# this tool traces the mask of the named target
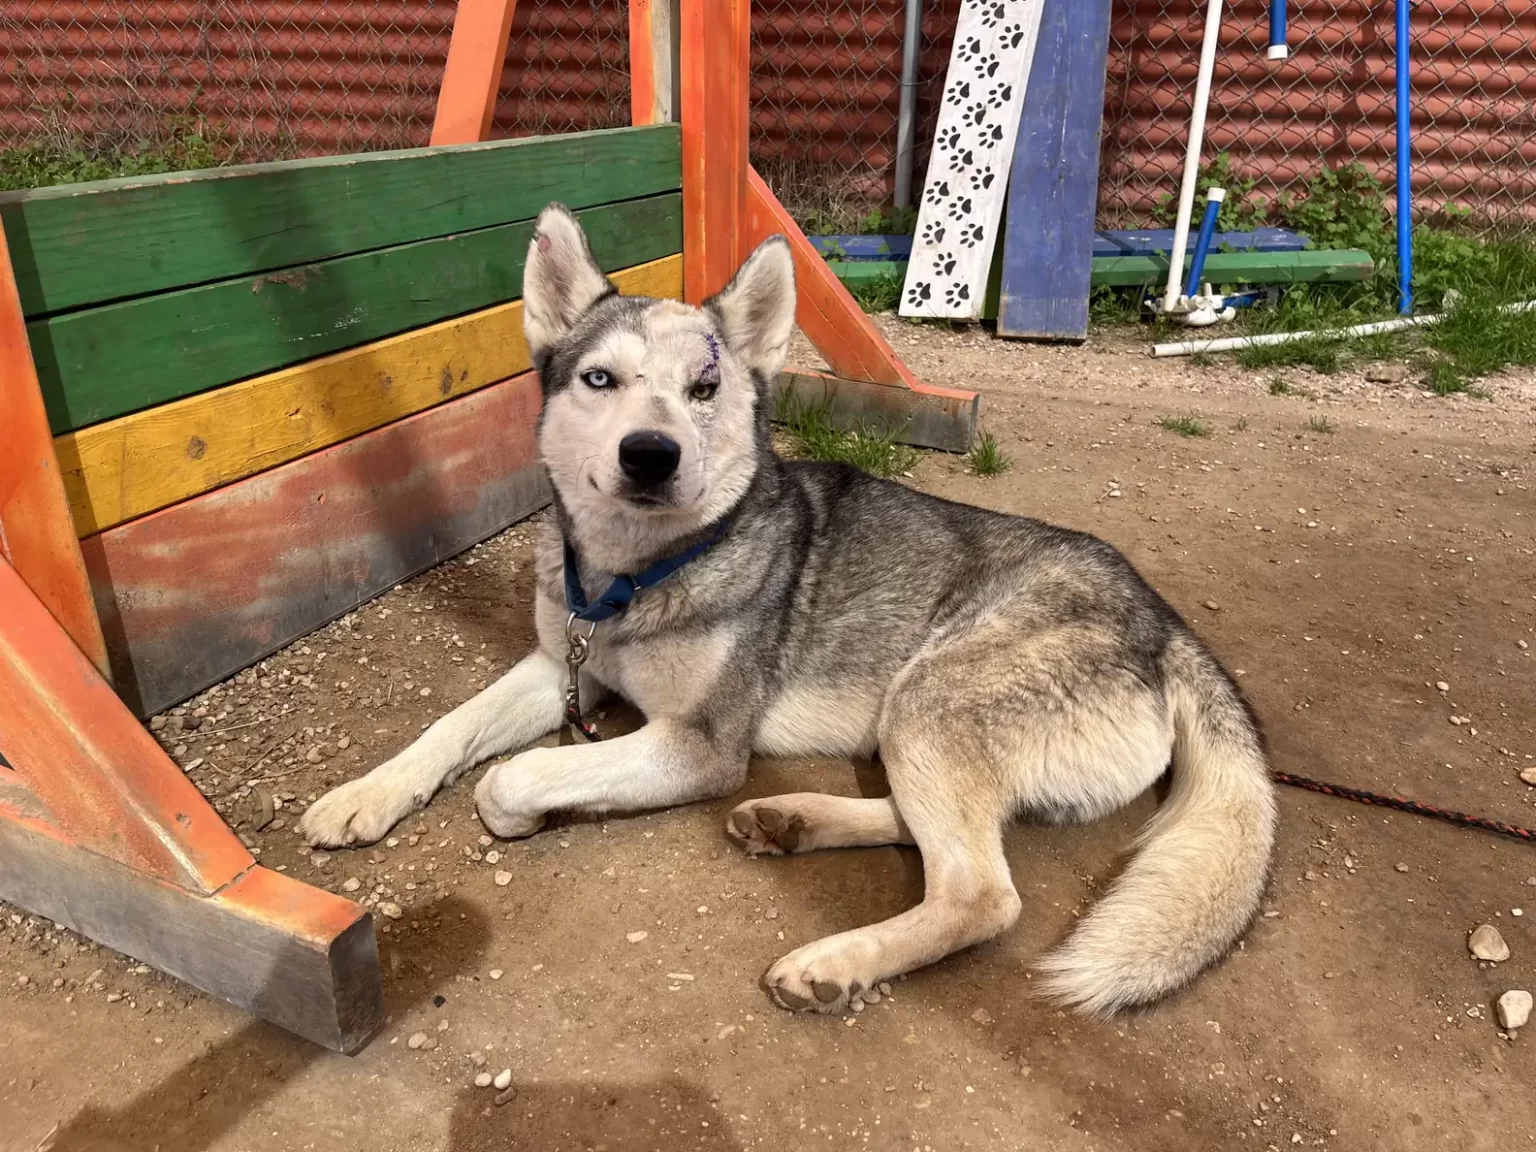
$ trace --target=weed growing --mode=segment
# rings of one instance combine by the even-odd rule
[[[1011,469],[1013,461],[1001,449],[996,439],[991,432],[983,430],[968,456],[969,467],[976,475],[984,477],[996,476]]]
[[[1210,436],[1212,429],[1210,424],[1194,414],[1163,415],[1154,422],[1159,427],[1184,437],[1201,438]]]
[[[920,461],[921,455],[917,450],[896,440],[892,431],[865,424],[847,431],[834,426],[828,403],[809,404],[798,401],[788,393],[782,393],[778,407],[777,420],[784,427],[796,455],[815,460],[847,463],[877,476],[888,477],[908,472]]]

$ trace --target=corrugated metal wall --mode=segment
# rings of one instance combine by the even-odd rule
[[[0,144],[83,138],[112,146],[161,135],[172,116],[212,125],[246,157],[263,158],[420,145],[427,137],[451,28],[453,0],[362,2],[223,0],[0,0]],[[1267,0],[1232,0],[1225,27],[1209,139],[1269,193],[1296,189],[1317,167],[1359,159],[1389,178],[1392,149],[1392,5],[1386,0],[1291,0],[1293,59],[1277,67],[1264,61]],[[754,9],[753,157],[792,202],[798,189],[807,215],[822,208],[817,196],[873,206],[889,192],[898,100],[903,0],[759,0]],[[1417,180],[1430,205],[1455,201],[1490,216],[1533,215],[1536,188],[1536,0],[1422,0],[1414,5]],[[1181,162],[1204,0],[1116,0],[1106,116],[1101,210],[1107,221],[1142,220],[1172,186]],[[621,125],[629,116],[625,0],[521,0],[496,125],[502,135]],[[960,0],[929,0],[925,7],[919,142],[925,153]]]

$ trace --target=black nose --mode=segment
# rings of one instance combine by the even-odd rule
[[[659,432],[644,431],[629,434],[622,439],[619,448],[619,461],[624,474],[639,488],[653,488],[663,483],[673,476],[679,465],[681,450],[676,441]]]

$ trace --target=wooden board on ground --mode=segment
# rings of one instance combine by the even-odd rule
[[[523,304],[518,300],[59,436],[54,443],[77,534],[83,537],[289,461],[528,370],[531,365],[522,330]],[[681,256],[672,256],[612,275],[622,293],[675,299],[681,296]]]
[[[1075,341],[1086,340],[1097,199],[1098,168],[1110,19],[1110,0],[1044,0],[1034,63],[1018,127],[1009,179],[997,332],[1008,337]]]
[[[675,190],[680,187],[680,137],[676,126],[663,125],[449,147],[353,155],[126,178],[0,194],[0,218],[10,239],[23,306],[29,317],[313,262],[532,218],[552,199],[576,209]]]
[[[4,816],[10,790],[0,783],[0,899],[51,920],[332,1050],[355,1054],[385,1023],[381,977],[371,915],[359,905],[263,868],[252,868],[214,896],[203,896],[149,878]]]
[[[198,692],[379,594],[527,516],[548,502],[547,481],[537,458],[535,433],[541,398],[536,376],[529,372],[247,479],[82,540],[119,694],[138,715],[147,716]]]
[[[32,322],[28,327],[53,431],[58,434],[521,296],[523,264],[534,223],[530,220],[114,304]],[[681,196],[670,193],[587,209],[579,214],[598,263],[609,272],[650,261],[681,251]]]
[[[921,391],[902,385],[880,384],[805,371],[788,370],[780,374],[770,394],[774,405],[790,403],[807,408],[825,407],[833,425],[848,429],[873,427],[905,444],[959,453],[971,450],[979,417],[979,395],[968,391],[929,388]]]
[[[1043,0],[962,0],[936,133],[922,197],[908,275],[899,310],[902,316],[967,320],[979,317],[1001,219],[1019,115],[1029,82]]]
[[[1370,254],[1360,250],[1309,250],[1305,251],[1211,253],[1207,261],[1207,278],[1218,284],[1248,284],[1339,283],[1369,280],[1375,271]],[[1168,256],[1096,257],[1092,263],[1091,280],[1093,286],[1118,287],[1154,286],[1166,281]],[[868,287],[906,274],[906,263],[893,261],[831,261],[828,266],[845,285]],[[980,319],[991,319],[995,314],[984,309]]]

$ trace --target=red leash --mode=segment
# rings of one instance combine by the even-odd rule
[[[1331,784],[1292,774],[1276,771],[1271,774],[1277,782],[1317,793],[1439,820],[1456,826],[1478,829],[1518,839],[1530,843],[1536,843],[1536,830],[1436,807],[1399,797],[1389,796],[1344,786]]]

